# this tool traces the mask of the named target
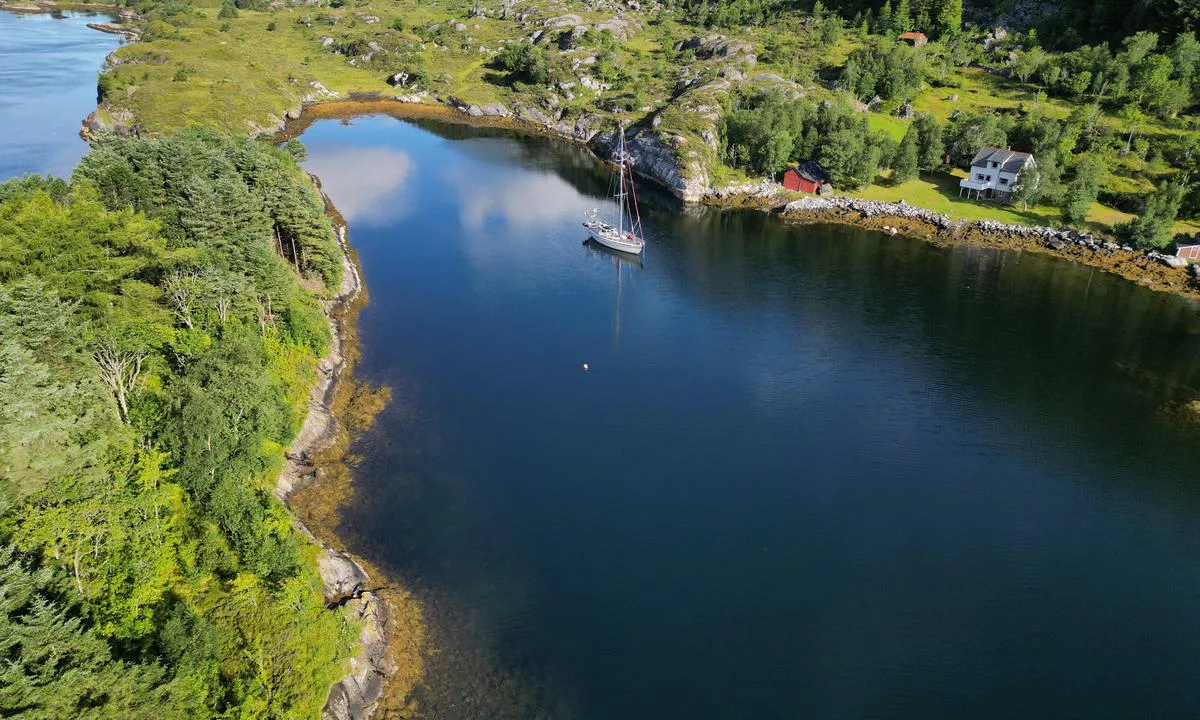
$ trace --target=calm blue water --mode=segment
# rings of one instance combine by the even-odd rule
[[[88,148],[79,136],[82,121],[97,105],[97,74],[106,56],[120,44],[121,37],[88,29],[86,23],[105,21],[101,16],[69,13],[65,15],[23,14],[0,11],[0,176],[0,180],[32,173],[68,176]]]
[[[437,646],[422,707],[433,718],[1056,718],[1198,717],[1200,705],[1200,440],[1170,409],[1200,389],[1200,322],[1193,306],[1082,267],[1034,255],[952,249],[840,227],[788,227],[759,214],[684,210],[643,189],[650,248],[641,268],[581,245],[583,212],[602,203],[608,178],[584,151],[537,139],[377,117],[315,125],[304,134],[309,162],[348,219],[372,299],[362,316],[362,379],[394,388],[394,401],[354,450],[363,456],[344,525],[352,546],[396,573],[425,602]]]

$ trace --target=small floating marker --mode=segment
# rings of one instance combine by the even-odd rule
[[[582,370],[587,371],[589,370],[589,364],[585,362],[585,363],[582,364]]]

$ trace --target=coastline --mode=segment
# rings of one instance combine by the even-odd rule
[[[352,492],[349,467],[346,463],[350,431],[365,429],[386,400],[374,392],[370,409],[355,407],[360,395],[350,375],[358,358],[356,319],[368,298],[356,257],[348,241],[348,225],[321,186],[319,177],[308,174],[322,198],[343,255],[343,282],[336,296],[322,302],[331,330],[331,349],[317,364],[317,379],[309,389],[308,412],[296,437],[285,453],[285,464],[277,479],[274,495],[287,507],[298,529],[317,550],[317,567],[327,608],[342,610],[361,625],[357,654],[351,657],[349,672],[329,689],[322,715],[323,720],[368,720],[382,708],[397,710],[407,707],[410,693],[421,680],[424,631],[419,609],[409,595],[368,562],[346,551],[336,531],[337,510]]]
[[[1005,224],[989,221],[954,221],[944,215],[913,205],[862,200],[841,196],[800,196],[772,183],[764,181],[728,188],[709,189],[697,200],[679,199],[719,209],[754,209],[767,212],[788,223],[834,223],[920,239],[941,247],[964,245],[996,249],[1037,252],[1115,274],[1154,291],[1171,293],[1200,302],[1200,272],[1188,269],[1199,266],[1171,265],[1171,256],[1135,250],[1099,235],[1056,228]],[[586,140],[556,128],[505,114],[474,114],[471,105],[421,102],[398,98],[366,97],[313,102],[289,113],[275,136],[282,141],[299,136],[313,123],[322,119],[345,119],[379,113],[400,119],[433,119],[476,127],[498,127],[550,138],[589,148],[600,159],[607,160],[606,154],[596,141],[598,135]],[[675,189],[646,172],[637,174],[679,196]]]

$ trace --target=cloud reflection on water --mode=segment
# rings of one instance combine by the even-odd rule
[[[415,169],[415,163],[408,153],[388,147],[358,147],[344,146],[311,150],[304,167],[319,176],[325,189],[335,200],[338,209],[348,221],[368,225],[380,225],[402,219],[412,211],[411,194],[404,189]]]
[[[552,221],[580,217],[585,209],[594,205],[596,201],[582,197],[574,187],[555,174],[542,172],[493,170],[484,185],[475,169],[469,166],[453,166],[443,173],[443,180],[454,189],[458,198],[460,221],[465,229],[476,231],[483,229],[489,220],[503,221],[508,227],[526,229]]]

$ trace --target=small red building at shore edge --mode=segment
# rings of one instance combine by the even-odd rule
[[[788,168],[783,174],[783,186],[790,190],[811,193],[818,192],[822,184],[829,182],[829,174],[816,162],[810,160],[797,167]]]

